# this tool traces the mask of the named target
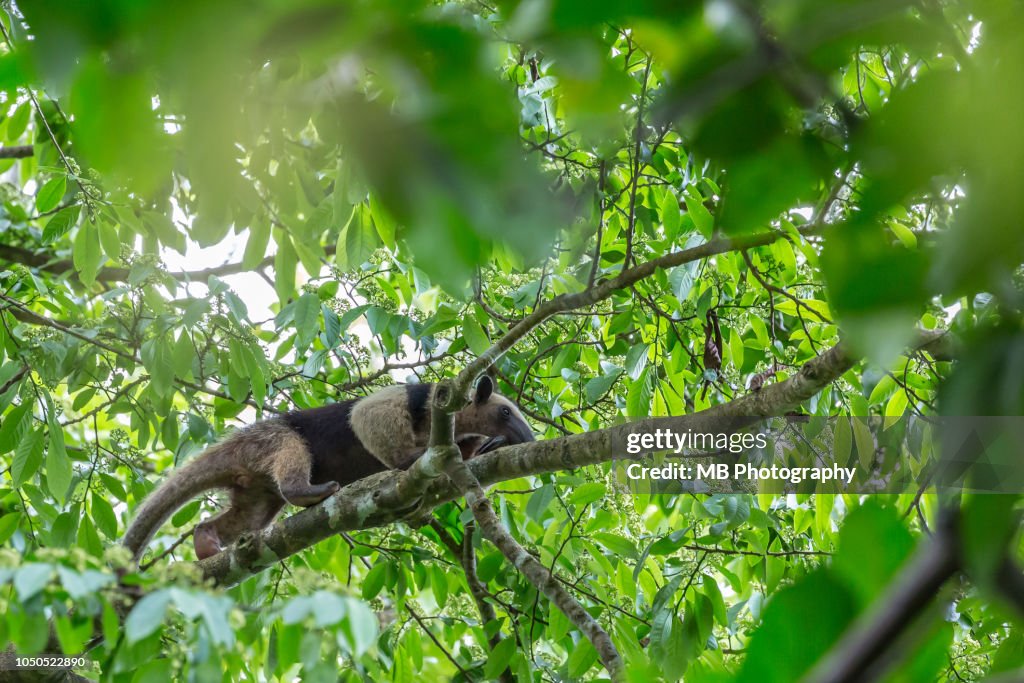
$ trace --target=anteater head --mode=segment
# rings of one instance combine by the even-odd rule
[[[494,446],[511,445],[535,441],[534,433],[514,402],[494,391],[493,379],[486,375],[481,378],[476,387],[470,404],[456,414],[455,427],[456,435],[469,434],[480,434],[490,437],[498,437]]]

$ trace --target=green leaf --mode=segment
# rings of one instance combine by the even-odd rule
[[[856,445],[862,474],[871,473],[873,467],[876,454],[874,438],[867,420],[863,418],[859,419],[855,418],[851,420],[853,429],[854,441]]]
[[[32,105],[30,101],[25,101],[16,108],[15,111],[8,121],[7,125],[6,138],[8,142],[15,142],[21,137],[27,128],[30,118],[32,110]]]
[[[358,656],[366,652],[377,639],[379,631],[379,622],[377,616],[364,601],[349,598],[347,610],[348,616],[347,625],[353,653]]]
[[[301,354],[307,349],[319,332],[319,320],[320,304],[319,297],[314,293],[306,293],[299,297],[295,303],[294,312],[294,322],[297,332],[296,351]]]
[[[637,599],[638,588],[633,577],[629,566],[625,560],[621,559],[617,564],[615,578],[615,587],[625,596],[635,604]]]
[[[192,520],[199,511],[200,507],[200,501],[193,501],[183,507],[174,514],[171,519],[171,523],[176,527],[180,527]]]
[[[761,319],[755,316],[750,318],[749,322],[759,345],[763,347],[768,347],[770,343],[770,339],[766,325]]]
[[[650,407],[653,391],[649,377],[649,369],[645,368],[638,379],[630,385],[627,394],[627,415],[630,417],[644,417],[650,414]]]
[[[663,537],[651,543],[646,549],[645,554],[656,556],[672,554],[686,543],[687,538],[690,528],[688,527],[683,529],[678,529]]]
[[[23,434],[29,428],[32,418],[30,411],[32,406],[31,402],[25,401],[10,410],[0,421],[0,455],[15,449],[22,441]]]
[[[349,220],[340,232],[336,249],[335,260],[340,270],[352,270],[366,261],[378,245],[378,236],[367,209],[361,205],[354,207]]]
[[[598,654],[588,639],[581,638],[573,649],[568,659],[567,664],[569,676],[574,679],[578,679],[584,675],[598,660]]]
[[[39,213],[45,213],[55,208],[59,203],[66,191],[67,180],[66,176],[61,175],[53,178],[48,181],[41,187],[37,193],[35,202],[36,208]]]
[[[692,289],[700,264],[698,259],[675,267],[669,270],[668,282],[672,292],[679,302],[685,302]],[[687,239],[683,247],[684,251],[699,246],[707,241],[703,234],[693,233]]]
[[[347,332],[350,326],[361,316],[365,314],[368,309],[372,308],[372,306],[368,304],[364,304],[352,308],[344,313],[341,317],[339,323],[339,329],[341,333]]]
[[[650,634],[650,645],[653,653],[663,656],[672,632],[677,627],[681,629],[681,624],[671,610],[662,608],[656,611],[652,620]]]
[[[141,357],[144,366],[149,373],[152,381],[151,385],[162,395],[166,395],[172,388],[175,377],[175,362],[174,353],[164,336],[158,336],[143,343],[141,349]]]
[[[305,270],[312,277],[318,277],[322,268],[323,263],[326,258],[326,254],[322,246],[316,241],[310,242],[299,240],[293,240],[293,245],[300,262]]]
[[[314,239],[318,239],[321,235],[331,224],[334,217],[334,208],[332,205],[332,197],[328,197],[321,201],[314,211],[310,215],[307,220],[304,231],[305,235]]]
[[[896,221],[893,221],[887,224],[889,228],[905,247],[913,249],[917,247],[917,237],[911,230],[902,224]]]
[[[991,670],[992,674],[1010,671],[1024,667],[1024,636],[1018,631],[1012,630],[999,646],[993,658]]]
[[[118,535],[117,531],[118,527],[117,519],[112,507],[109,502],[95,492],[90,495],[92,516],[97,528],[106,536],[111,539],[117,539]]]
[[[562,611],[553,603],[548,603],[548,624],[546,630],[547,637],[554,642],[559,642],[567,635],[572,624]]]
[[[472,352],[479,356],[486,352],[490,346],[490,342],[484,330],[475,317],[468,316],[464,319],[462,328],[467,344]]]
[[[51,564],[34,562],[30,562],[22,566],[16,571],[12,582],[20,601],[26,602],[45,588],[54,576],[54,569]]]
[[[90,222],[85,222],[79,229],[75,237],[72,249],[73,263],[84,283],[88,285],[94,282],[102,262],[102,255],[98,231],[95,225]]]
[[[11,468],[11,474],[14,488],[18,488],[35,475],[42,463],[44,436],[42,430],[36,429],[30,429],[16,449]]]
[[[435,601],[440,608],[444,607],[448,599],[448,574],[439,566],[434,566],[430,580],[430,589],[434,596]]]
[[[291,298],[295,290],[297,255],[293,245],[291,236],[282,230],[274,228],[272,232],[277,248],[274,261],[274,283],[279,299],[283,302]]]
[[[591,537],[596,541],[602,545],[614,554],[622,557],[637,558],[637,551],[632,541],[618,534],[606,532],[597,532]]]
[[[896,574],[900,567],[909,556],[914,546],[914,539],[894,511],[870,500],[848,514],[839,533],[838,550],[831,561],[836,574],[844,581],[852,596],[856,597],[862,607],[866,607]]]
[[[281,618],[284,624],[290,625],[301,623],[311,613],[313,600],[311,596],[297,596],[288,601],[281,613]]]
[[[0,545],[5,544],[11,537],[17,529],[23,516],[21,512],[10,512],[0,517]]]
[[[546,484],[535,490],[530,496],[526,508],[526,513],[529,518],[535,521],[540,522],[546,514],[555,495],[554,487],[550,484]]]
[[[145,595],[134,607],[125,620],[124,633],[129,644],[137,642],[152,634],[162,624],[170,598],[170,593],[166,588]]]
[[[677,234],[681,223],[681,213],[678,198],[669,190],[665,190],[660,206],[660,211],[662,223],[668,236],[672,237]]]
[[[77,541],[78,545],[91,555],[95,557],[101,557],[104,551],[104,547],[93,522],[91,516],[82,516],[79,524]]]
[[[602,498],[606,495],[606,487],[604,483],[600,482],[588,482],[577,487],[569,499],[569,503],[574,505],[583,506],[596,501]]]
[[[584,392],[589,403],[596,403],[603,395],[611,389],[623,371],[621,368],[613,368],[610,373],[589,380],[584,386]]]
[[[50,542],[53,546],[63,548],[68,548],[74,543],[78,529],[80,513],[80,504],[74,504],[68,512],[61,513],[55,520],[50,530]]]
[[[766,609],[761,624],[749,642],[746,657],[736,680],[740,683],[788,683],[799,680],[822,655],[831,648],[856,613],[856,605],[844,585],[823,571],[816,571],[797,584],[778,592]],[[801,634],[799,638],[792,637],[797,633]]]
[[[376,194],[372,194],[370,198],[369,205],[373,223],[384,245],[392,250],[395,246],[396,228],[395,222],[383,207],[381,206]]]
[[[702,236],[707,239],[711,238],[714,228],[714,219],[711,213],[703,204],[702,199],[698,196],[691,196],[695,193],[688,192],[684,199],[687,208],[688,214],[692,219],[697,229]]]
[[[131,679],[131,683],[160,683],[173,679],[173,662],[169,659],[162,658],[149,661],[142,664],[134,673]]]
[[[702,576],[702,584],[704,593],[712,606],[714,616],[721,626],[728,627],[729,625],[725,604],[719,585],[713,577],[706,574]]]
[[[66,234],[77,221],[80,213],[80,207],[76,205],[66,207],[51,216],[47,222],[42,234],[42,241],[45,245],[51,243]]]
[[[484,677],[489,680],[498,679],[508,664],[515,652],[516,642],[514,638],[505,637],[498,644],[489,654],[487,660],[484,670]]]
[[[850,418],[844,416],[840,416],[834,419],[833,446],[833,453],[835,461],[843,466],[848,462],[852,447],[852,432],[850,422]]]
[[[873,389],[868,400],[872,404],[876,404],[880,403],[892,392],[898,387],[891,375],[885,374],[878,382]]]
[[[969,497],[965,502],[959,527],[963,558],[968,572],[980,583],[994,587],[999,565],[1005,556],[1006,549],[1020,528],[1019,495],[991,495],[981,494]]]
[[[672,627],[667,630],[667,637],[661,646],[660,651],[662,655],[660,659],[660,665],[664,672],[667,680],[672,681],[679,680],[686,671],[691,655],[691,645],[688,641],[686,625],[677,618],[672,615],[671,620]]]
[[[634,380],[638,379],[640,375],[647,366],[649,345],[645,344],[636,344],[630,348],[626,355],[625,368],[626,373]]]
[[[271,227],[269,221],[254,220],[249,226],[249,237],[245,244],[245,248],[242,259],[242,267],[248,270],[253,270],[261,263],[266,254],[269,243],[271,232]]]
[[[49,445],[46,456],[46,464],[47,486],[51,493],[58,502],[63,506],[72,478],[72,465],[65,448],[63,431],[54,416],[48,414]]]
[[[318,627],[322,627],[337,623],[347,614],[347,602],[340,596],[327,591],[322,590],[316,592],[313,597],[312,604],[312,612],[314,616],[314,622]]]
[[[114,225],[101,219],[98,223],[98,229],[101,245],[104,252],[111,260],[120,261],[121,257],[121,243],[117,229]]]
[[[883,429],[888,429],[898,422],[905,412],[908,406],[908,397],[906,392],[901,388],[893,393],[886,405],[884,412],[885,417]]]
[[[378,563],[372,567],[364,578],[362,584],[362,595],[364,599],[369,600],[377,596],[383,587],[386,579],[387,564],[383,563]]]
[[[505,562],[504,556],[499,552],[484,554],[478,563],[478,575],[482,582],[486,584],[495,579]]]
[[[729,349],[733,365],[738,368],[742,368],[744,363],[744,346],[743,341],[736,329],[732,328],[729,333]]]

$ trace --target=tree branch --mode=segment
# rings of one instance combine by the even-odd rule
[[[6,301],[15,308],[11,312],[20,311],[19,319],[30,324],[46,326],[59,331],[69,336],[113,354],[135,365],[144,367],[144,363],[138,356],[82,333],[70,327],[41,315],[33,311],[23,303],[5,295],[0,294],[0,300]],[[230,401],[235,400],[223,392],[208,388],[201,384],[175,377],[173,381],[180,387],[185,388]],[[268,412],[277,412],[269,405],[261,407],[251,399],[245,399],[240,402]]]
[[[873,667],[892,643],[934,599],[941,586],[958,571],[960,564],[954,516],[950,514],[940,525],[936,535],[922,546],[873,604],[848,630],[828,654],[820,660],[805,679],[805,683],[853,683],[866,680],[876,680],[884,675]]]
[[[17,146],[8,146],[0,147],[0,159],[18,159],[32,157],[34,154],[34,149],[32,145],[19,145]]]
[[[627,288],[657,271],[704,259],[717,254],[767,245],[785,237],[786,233],[778,230],[750,235],[734,237],[718,237],[701,245],[667,254],[623,271],[619,275],[580,292],[560,295],[543,303],[517,323],[485,352],[464,368],[453,384],[452,403],[445,407],[450,410],[459,410],[470,385],[474,380],[532,330],[548,318],[559,313],[589,306],[612,296],[616,291]],[[822,223],[812,223],[797,228],[801,235],[807,236],[820,233],[827,226]]]
[[[610,637],[597,621],[557,580],[551,571],[519,544],[511,534],[501,523],[483,489],[466,465],[460,462],[448,472],[457,487],[462,491],[484,536],[494,544],[511,563],[567,617],[594,646],[604,667],[609,673],[613,681],[621,680],[625,671],[623,661]]]
[[[459,497],[459,492],[437,469],[432,457],[421,457],[408,471],[389,471],[370,476],[347,486],[321,504],[304,510],[273,525],[260,534],[258,543],[239,543],[218,554],[197,563],[204,576],[222,585],[233,584],[339,532],[387,525]],[[527,476],[572,469],[625,457],[613,452],[612,443],[630,430],[668,428],[678,432],[689,430],[702,431],[701,426],[719,425],[722,417],[753,417],[781,415],[801,404],[852,367],[855,361],[841,343],[806,363],[795,375],[728,403],[689,415],[657,418],[556,439],[510,446],[472,459],[465,464],[483,486]],[[946,339],[945,333],[920,333],[916,348],[930,351]]]
[[[15,374],[0,387],[0,397],[4,394],[12,387],[21,381],[24,376],[31,370],[27,364],[23,364],[19,370],[15,372]]]
[[[17,246],[0,244],[0,259],[23,265],[56,275],[63,275],[76,270],[71,259],[54,259],[51,252],[39,252]],[[252,268],[244,266],[241,262],[233,263],[192,271],[166,272],[169,277],[181,282],[205,282],[211,275],[217,277],[263,269],[274,265],[274,256],[268,256]],[[100,282],[126,282],[131,272],[130,268],[116,267],[104,267],[97,273],[96,280]],[[336,245],[324,245],[325,255],[335,254]]]
[[[598,622],[557,580],[553,573],[527,551],[502,524],[478,479],[468,467],[454,443],[454,420],[452,406],[460,404],[450,382],[444,382],[435,390],[431,410],[430,444],[428,452],[416,462],[425,462],[424,469],[410,468],[415,478],[419,472],[420,481],[424,482],[441,467],[458,494],[464,496],[471,511],[484,536],[500,550],[507,560],[558,608],[592,644],[613,681],[621,681],[625,672],[624,663],[609,635]]]
[[[493,622],[497,625],[497,616],[492,604],[487,599],[491,596],[485,585],[481,581],[477,573],[477,559],[473,544],[475,525],[471,522],[467,522],[464,526],[464,536],[460,552],[456,553],[461,564],[471,593],[476,603],[480,614],[482,626],[486,629],[486,625]],[[500,683],[515,683],[515,678],[510,668],[506,667],[499,676]],[[489,639],[489,643],[492,650],[498,646],[503,639],[500,629],[496,627],[494,633]]]
[[[492,596],[477,574],[477,560],[473,544],[473,539],[475,528],[474,522],[467,522],[464,526],[463,542],[459,544],[442,524],[437,519],[432,517],[429,521],[429,525],[439,537],[442,543],[460,564],[464,572],[468,586],[476,604],[481,618],[481,626],[485,628],[488,623],[496,621],[497,615],[492,604],[486,600]],[[502,636],[499,628],[488,640],[492,650],[501,642]],[[514,683],[510,670],[506,669],[502,676],[503,683]]]
[[[795,27],[792,32],[800,38],[783,41],[792,47],[788,53],[777,51],[768,54],[762,49],[755,49],[711,71],[701,81],[671,88],[658,107],[654,119],[656,125],[688,117],[697,117],[710,110],[732,93],[741,90],[780,67],[788,59],[802,59],[823,44],[879,23],[896,12],[904,10],[913,3],[908,0],[872,0],[841,8],[830,8],[817,13],[812,23]]]

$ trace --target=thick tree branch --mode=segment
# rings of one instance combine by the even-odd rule
[[[433,464],[434,458],[422,457],[408,470],[383,472],[351,484],[319,505],[304,510],[273,525],[260,535],[260,543],[241,543],[197,563],[206,577],[220,584],[233,584],[339,532],[383,526],[457,498],[460,493]],[[855,361],[841,343],[806,363],[798,373],[781,382],[766,386],[762,390],[701,412],[675,417],[653,418],[626,426],[617,426],[552,440],[533,442],[499,449],[469,461],[466,466],[483,486],[532,475],[572,469],[625,457],[624,453],[613,453],[612,443],[629,430],[667,428],[680,432],[690,429],[700,432],[703,425],[719,425],[722,417],[751,417],[780,415],[798,406],[852,367]],[[930,351],[945,342],[946,334],[933,332],[920,334],[916,348]]]

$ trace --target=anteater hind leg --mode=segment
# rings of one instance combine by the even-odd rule
[[[197,525],[193,535],[193,540],[197,557],[201,559],[214,555],[233,543],[244,533],[258,531],[269,525],[276,517],[284,505],[284,500],[279,497],[275,491],[264,489],[247,489],[236,487],[232,489],[230,507],[222,513]]]
[[[340,489],[340,485],[334,481],[318,484],[311,484],[312,457],[305,443],[298,435],[285,437],[272,459],[272,473],[282,496],[291,504],[303,507],[313,506]]]

